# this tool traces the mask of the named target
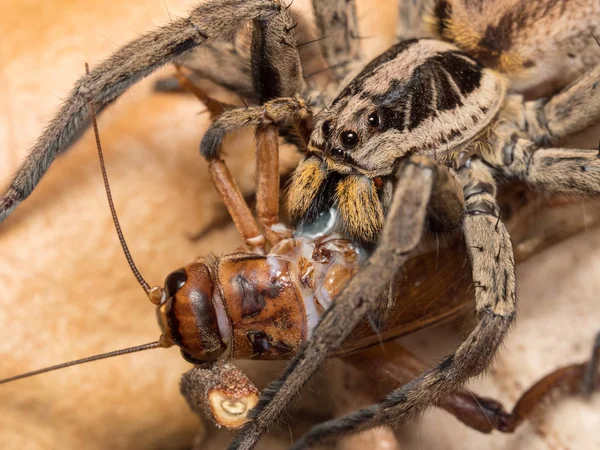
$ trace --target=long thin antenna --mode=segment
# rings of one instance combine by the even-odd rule
[[[150,294],[150,285],[145,281],[134,262],[127,245],[118,219],[112,197],[105,165],[103,155],[98,129],[96,116],[91,99],[87,103],[93,126],[99,158],[103,178],[108,201],[116,231],[118,235],[120,243],[130,267],[135,277],[146,293],[146,294]],[[89,67],[88,63],[85,63],[86,72],[89,76]]]
[[[0,384],[4,384],[10,382],[60,369],[72,366],[86,363],[121,355],[143,351],[162,347],[159,341],[133,347],[110,352],[89,357],[52,366],[0,380]]]

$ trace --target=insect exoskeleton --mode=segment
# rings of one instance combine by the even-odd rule
[[[166,277],[164,288],[153,288],[148,296],[157,306],[156,313],[162,333],[160,341],[165,348],[177,344],[186,360],[195,363],[214,361],[223,357],[238,359],[289,359],[296,353],[300,345],[309,338],[321,315],[359,267],[363,253],[358,247],[336,236],[315,239],[301,237],[283,240],[267,255],[245,252],[235,253],[203,262],[195,262],[173,272]]]

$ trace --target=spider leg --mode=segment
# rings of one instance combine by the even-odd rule
[[[523,133],[514,130],[519,126],[517,122],[504,124],[500,123],[489,147],[485,147],[482,157],[487,163],[503,173],[506,177],[519,179],[547,192],[588,196],[600,196],[600,159],[598,150],[584,149],[550,148],[540,147],[527,136],[523,137]],[[578,131],[579,127],[575,124],[565,127],[560,130],[572,132]],[[582,118],[584,125],[590,124]],[[557,136],[553,133],[544,136]]]
[[[423,17],[427,10],[428,5],[432,2],[428,0],[398,0],[398,21],[396,30],[396,34],[398,41],[427,36],[432,34],[424,27]]]
[[[436,185],[427,208],[427,220],[426,225],[429,230],[435,233],[441,233],[453,231],[460,227],[464,213],[464,206],[462,188],[453,175],[447,170],[440,167],[437,171]],[[395,279],[375,302],[375,305],[368,315],[368,320],[374,332],[378,333],[383,330],[388,318],[388,314],[399,295],[396,291],[398,284]],[[405,275],[400,272],[396,275],[401,281]]]
[[[596,336],[593,346],[592,351],[592,355],[590,360],[585,369],[585,374],[584,379],[581,385],[581,392],[585,395],[590,395],[593,390],[595,385],[597,381],[598,373],[598,369],[600,365],[600,331]]]
[[[600,338],[595,345],[591,360],[587,363],[573,364],[555,370],[541,378],[522,394],[511,411],[507,412],[501,403],[493,399],[480,396],[464,388],[452,392],[437,405],[450,413],[467,426],[486,434],[495,431],[512,433],[539,407],[547,404],[547,399],[556,397],[555,393],[568,394],[577,393],[586,375],[591,374],[592,380],[597,378],[597,361],[593,360],[600,352]],[[426,370],[426,364],[421,360],[396,342],[392,341],[381,347],[375,347],[359,353],[343,357],[343,362],[355,370],[344,372],[344,383],[338,382],[342,378],[337,374],[329,388],[335,397],[343,399],[344,411],[353,411],[364,405],[364,401],[373,398],[382,398],[387,393],[417,377]],[[349,408],[344,404],[351,401]]]
[[[215,41],[205,45],[178,63],[189,70],[193,81],[207,80],[224,88],[230,92],[237,94],[250,104],[260,103],[256,97],[253,81],[255,76],[252,65],[253,57],[250,42],[251,35],[246,28],[238,32],[233,42],[225,41]],[[288,31],[291,27],[300,41],[296,45],[303,66],[307,64],[309,74],[322,68],[324,63],[319,57],[319,48],[315,45],[310,48],[305,46],[312,44],[317,44],[320,39],[315,39],[312,22],[304,15],[294,13],[291,8],[293,1],[285,8],[292,20],[287,27]],[[182,87],[174,76],[159,80],[154,88],[163,92],[176,92],[181,91]],[[310,91],[304,89],[300,91],[304,98],[320,97],[320,90],[313,85]]]
[[[200,147],[201,153],[209,162],[209,169],[214,183],[239,231],[249,246],[262,252],[264,240],[248,206],[220,155],[222,141],[226,135],[248,126],[256,128],[257,156],[257,208],[258,218],[263,227],[268,244],[272,246],[289,233],[285,231],[275,231],[273,227],[279,220],[279,191],[278,130],[282,127],[295,126],[297,134],[302,137],[307,136],[311,112],[306,102],[296,95],[303,89],[302,71],[296,45],[293,22],[286,9],[282,14],[267,18],[254,20],[251,50],[253,86],[261,105],[226,111],[219,115],[203,137]]]
[[[465,214],[462,227],[471,264],[475,289],[475,304],[479,322],[463,343],[437,366],[427,371],[419,377],[388,395],[382,402],[344,417],[318,425],[294,445],[294,449],[303,448],[375,426],[400,424],[410,420],[430,406],[438,404],[470,378],[479,374],[489,367],[495,354],[513,322],[516,310],[516,292],[514,262],[510,237],[499,217],[499,211],[494,199],[495,185],[488,168],[480,160],[466,163],[456,174],[464,187],[465,199]]]
[[[395,341],[391,341],[380,347],[375,347],[359,353],[342,357],[344,366],[349,366],[352,370],[345,370],[343,379],[335,372],[328,389],[343,407],[342,413],[352,412],[371,403],[375,399],[384,398],[386,394],[417,377],[427,369],[426,364],[420,359]],[[510,416],[499,402],[488,398],[482,397],[465,389],[461,389],[453,392],[436,406],[444,409],[468,426],[483,433],[488,433],[499,428],[499,424],[507,421]],[[340,383],[341,378],[344,382]]]
[[[538,107],[538,111],[543,107],[541,116],[538,112],[538,117],[547,133],[534,137],[535,142],[543,142],[547,140],[554,140],[574,134],[600,121],[600,64],[598,64],[560,92],[552,97],[542,106]]]
[[[334,80],[339,83],[348,73],[348,66],[360,59],[360,40],[356,10],[355,0],[313,0],[312,2],[318,31],[320,47]]]
[[[253,21],[251,49],[252,73],[252,83],[259,101],[263,105],[218,112],[206,94],[188,80],[182,79],[201,101],[205,102],[213,114],[214,123],[205,134],[201,144],[201,153],[209,162],[209,168],[213,181],[240,233],[251,248],[262,249],[264,239],[243,197],[220,155],[222,141],[226,135],[244,127],[251,126],[256,129],[257,159],[257,174],[256,191],[258,220],[263,227],[268,244],[272,246],[291,233],[286,230],[275,231],[273,227],[279,223],[279,154],[278,131],[280,127],[293,126],[300,139],[307,138],[311,113],[306,103],[296,95],[303,90],[304,86],[292,19],[286,9],[279,15]]]
[[[493,143],[492,155],[487,155],[486,160],[495,165],[502,166],[511,165],[519,156],[514,154],[514,146],[518,139],[528,140],[538,146],[547,146],[569,136],[584,130],[600,121],[600,63],[580,77],[571,84],[549,99],[542,99],[534,101],[523,101],[522,97],[518,95],[509,96],[498,123],[494,126],[494,134],[497,139]]]
[[[181,61],[180,65],[190,71],[192,80],[206,79],[216,84],[253,102],[256,100],[253,90],[251,68],[248,55],[241,52],[236,44],[226,41],[217,41],[203,45],[200,49]],[[170,76],[158,80],[153,88],[160,92],[175,92],[184,90],[176,76]]]
[[[132,85],[167,63],[174,62],[202,44],[215,38],[225,38],[249,20],[261,20],[273,16],[279,16],[284,10],[279,2],[271,0],[213,0],[202,4],[192,11],[188,17],[175,20],[170,24],[140,37],[123,47],[77,82],[61,108],[32,148],[28,156],[17,172],[4,195],[0,197],[0,221],[7,217],[21,201],[28,197],[55,158],[64,152],[78,138],[89,125],[87,103],[92,101],[98,113]]]
[[[566,88],[546,101],[524,102],[520,96],[510,96],[500,119],[493,129],[490,140],[482,148],[482,158],[506,177],[519,179],[547,192],[595,196],[600,195],[600,161],[598,150],[555,148],[540,147],[580,131],[600,121],[600,65],[598,65]]]
[[[551,192],[589,196],[600,196],[600,160],[597,150],[550,148],[533,149],[529,146],[520,147],[521,140],[515,146],[515,154],[522,158],[521,162],[517,160],[505,170],[508,175],[515,176],[547,192]]]
[[[386,289],[398,270],[405,262],[414,248],[419,244],[425,222],[427,209],[439,166],[427,158],[412,156],[397,172],[398,182],[385,226],[381,235],[379,244],[371,257],[349,283],[321,319],[311,338],[292,361],[281,378],[273,383],[264,390],[258,405],[252,411],[253,420],[244,426],[230,448],[247,450],[253,447],[267,427],[277,420],[289,402],[316,370],[332,349],[337,348],[360,321],[374,307],[378,297]]]

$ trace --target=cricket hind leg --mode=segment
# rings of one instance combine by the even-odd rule
[[[222,142],[226,135],[249,126],[256,128],[257,168],[256,193],[258,218],[265,232],[267,242],[272,246],[289,233],[284,230],[276,231],[273,227],[279,223],[279,154],[278,127],[289,124],[300,124],[311,119],[310,109],[302,99],[295,97],[293,98],[280,98],[268,101],[263,105],[226,111],[217,119],[205,134],[200,147],[202,155],[208,160],[210,172],[214,183],[238,229],[248,244],[256,247],[255,237],[262,234],[251,215],[250,210],[220,154]],[[261,242],[258,246],[263,247]]]
[[[230,174],[224,162],[218,158],[209,158],[209,170],[226,207],[225,212],[197,234],[190,237],[194,240],[199,240],[212,230],[229,222],[232,217],[240,233],[250,247],[261,248],[265,240],[258,235],[258,227],[250,212],[249,202],[256,198],[257,215],[260,223],[263,227],[266,239],[271,247],[284,237],[287,237],[290,233],[282,229],[276,233],[272,227],[279,223],[279,189],[280,185],[278,129],[273,125],[273,118],[267,119],[261,116],[271,104],[254,108],[250,114],[248,108],[235,110],[233,106],[223,104],[212,98],[192,80],[188,72],[177,67],[176,77],[179,85],[194,95],[204,103],[216,124],[212,126],[218,128],[222,122],[228,122],[235,130],[235,120],[241,121],[243,127],[247,125],[247,119],[253,117],[257,122],[256,128],[257,168],[256,192],[251,195],[242,196],[237,185]],[[275,122],[286,121],[291,112],[280,113],[280,108],[275,107]],[[230,120],[219,121],[219,117],[226,111],[230,111]],[[299,109],[301,102],[291,101]],[[217,145],[221,145],[220,140]]]
[[[195,233],[190,235],[189,238],[192,242],[195,242],[203,239],[212,233],[232,223],[231,217],[225,207],[224,207],[216,213],[216,217],[205,226]],[[287,168],[280,172],[279,183],[279,188],[280,192],[287,186],[291,179],[294,169],[295,168]],[[256,197],[256,189],[248,194],[244,194],[244,200],[251,208],[255,207],[257,198]]]
[[[511,411],[507,412],[497,400],[476,396],[475,394],[457,391],[444,400],[443,407],[452,412],[451,408],[458,405],[462,408],[454,414],[457,418],[467,425],[484,433],[488,433],[495,430],[505,433],[513,433],[520,425],[543,407],[548,405],[551,401],[556,401],[557,393],[564,395],[571,395],[581,393],[585,395],[591,394],[598,377],[598,358],[600,351],[600,343],[597,338],[591,359],[586,363],[573,364],[556,369],[538,380],[522,394]],[[457,403],[457,394],[464,397]]]
[[[248,411],[258,402],[258,390],[245,374],[238,368],[229,362],[219,361],[196,366],[181,376],[180,390],[192,411],[198,415],[207,417],[218,426],[233,429],[239,428],[247,419]]]
[[[570,394],[582,394],[586,396],[590,395],[597,384],[599,375],[598,370],[600,359],[600,332],[595,337],[590,360],[584,363],[574,364],[559,368],[543,377],[535,383],[519,398],[510,414],[504,414],[494,421],[497,430],[511,434],[522,422],[535,413],[540,407],[545,405],[551,400],[555,400],[557,391],[563,395]]]
[[[427,369],[426,363],[395,341],[391,341],[379,346],[354,354],[341,357],[341,366],[350,368],[345,370],[343,378],[336,372],[332,373],[336,378],[330,377],[329,390],[338,401],[342,413],[353,412],[369,404],[374,400],[384,398],[386,394],[417,377]],[[452,393],[437,405],[451,414],[464,424],[483,433],[489,433],[495,429],[509,416],[500,402],[480,396],[465,389],[460,389]],[[339,383],[339,379],[344,379],[344,383]],[[339,369],[334,365],[333,370]],[[345,440],[352,437],[348,436]]]
[[[87,124],[87,103],[91,101],[98,112],[120,96],[125,90],[163,65],[177,60],[202,44],[216,37],[221,39],[236,30],[244,23],[250,20],[280,15],[284,10],[280,3],[272,0],[213,0],[202,4],[193,10],[187,18],[176,19],[172,23],[140,37],[120,49],[77,82],[58,112],[37,141],[15,175],[7,190],[0,198],[0,221],[4,220],[18,204],[28,197],[55,158],[66,151],[73,142],[81,135]]]
[[[488,368],[508,331],[516,313],[516,292],[514,262],[510,237],[499,217],[499,210],[495,202],[495,184],[487,167],[480,161],[470,161],[456,173],[464,188],[465,202],[465,213],[462,228],[471,265],[475,289],[475,306],[479,321],[475,328],[458,348],[438,365],[390,394],[381,402],[344,417],[327,422],[317,426],[294,445],[294,449],[305,448],[311,445],[329,441],[376,426],[402,424],[414,418],[428,407],[439,404],[448,394],[457,390],[470,378],[480,374]]]
[[[194,81],[189,73],[183,72],[187,69],[183,69],[180,65],[175,65],[176,71],[173,76],[180,87],[186,91],[191,93],[206,106],[212,120],[216,120],[224,111],[236,108],[232,105],[221,102],[206,93],[206,91],[198,86]]]
[[[209,171],[213,183],[224,203],[228,214],[227,218],[231,218],[244,241],[249,248],[260,253],[264,251],[265,238],[260,229],[248,205],[248,199],[244,197],[224,161],[218,158],[209,159]],[[176,79],[181,87],[193,94],[204,103],[211,115],[212,119],[216,121],[225,111],[224,105],[210,97],[206,92],[195,84],[188,74],[177,67]],[[204,229],[198,236],[192,236],[192,239],[199,239],[205,233]],[[220,218],[214,223],[218,224],[226,219]]]

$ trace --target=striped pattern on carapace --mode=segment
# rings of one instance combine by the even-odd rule
[[[296,171],[288,192],[288,210],[297,223],[312,222],[322,213],[334,206],[339,210],[341,232],[356,240],[374,242],[380,233],[391,198],[393,180],[389,177],[402,157],[418,152],[443,161],[449,161],[468,143],[485,130],[497,114],[504,100],[506,85],[504,78],[491,70],[484,67],[451,44],[429,39],[412,39],[396,45],[368,64],[362,72],[344,88],[329,107],[322,111],[316,119],[309,146],[309,154]],[[374,178],[385,180],[378,189],[373,182]],[[348,142],[346,135],[353,132],[356,142]]]

